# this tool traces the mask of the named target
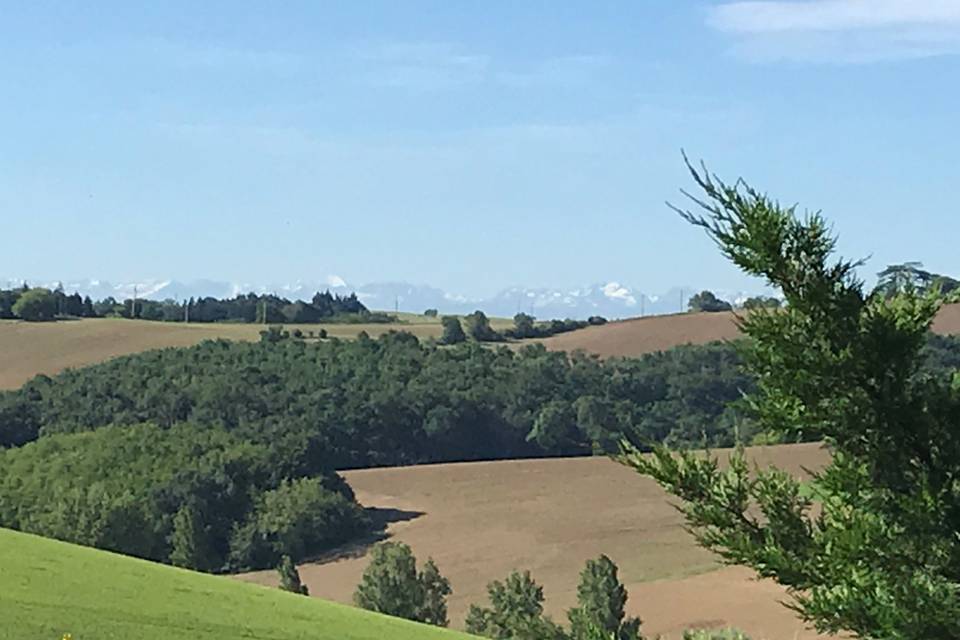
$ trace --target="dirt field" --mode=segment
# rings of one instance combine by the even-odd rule
[[[737,568],[719,568],[709,553],[697,547],[681,526],[681,519],[658,486],[630,470],[602,457],[470,463],[353,471],[344,473],[364,505],[381,509],[394,521],[387,530],[394,538],[410,544],[419,558],[433,557],[455,591],[449,602],[453,626],[461,626],[468,604],[485,601],[487,582],[505,577],[512,569],[529,569],[545,589],[548,613],[565,621],[565,610],[575,603],[578,575],[586,560],[605,552],[617,563],[630,593],[629,612],[643,617],[645,635],[678,638],[680,630],[692,626],[737,626],[753,634],[754,639],[787,640],[816,638],[815,634],[803,631],[790,612],[777,603],[785,593],[773,583],[752,581],[748,572]],[[312,595],[348,603],[366,564],[360,549],[347,557],[299,568]],[[800,475],[802,466],[816,467],[827,458],[817,444],[755,448],[752,453],[761,464],[774,464]],[[274,585],[275,572],[259,572],[242,578]]]
[[[262,326],[249,324],[182,324],[114,319],[88,319],[53,323],[28,323],[0,320],[0,389],[17,388],[32,376],[42,373],[52,375],[66,368],[89,365],[118,356],[156,348],[189,346],[206,339],[257,340]],[[559,335],[542,341],[549,349],[570,351],[580,349],[603,356],[636,356],[686,343],[697,344],[736,337],[738,333],[731,313],[699,313],[629,319]],[[290,330],[300,328],[306,332],[325,328],[331,337],[353,338],[362,330],[374,337],[390,329],[408,331],[422,338],[440,336],[441,330],[439,319],[401,313],[404,323],[359,325],[342,324],[312,325],[287,325]],[[943,310],[934,324],[934,330],[941,333],[960,334],[960,305],[953,305]],[[490,323],[497,331],[512,326],[512,320],[493,318]]]
[[[713,341],[737,338],[739,334],[733,312],[715,313],[692,313],[629,319],[559,335],[542,340],[548,349],[570,351],[579,349],[605,357],[620,356],[630,357],[667,349],[682,344],[701,344]],[[960,334],[960,304],[955,304],[943,308],[933,325],[933,331],[944,334]]]
[[[190,346],[207,339],[257,340],[264,326],[251,324],[187,324],[118,319],[85,319],[50,323],[32,323],[0,320],[0,389],[17,388],[33,376],[41,373],[52,375],[66,368],[90,365],[114,357],[157,348]],[[323,327],[331,337],[354,338],[362,330],[374,337],[390,329],[408,331],[422,338],[440,336],[442,332],[439,319],[401,313],[403,324],[342,324],[284,325],[289,330],[317,331]],[[512,320],[491,319],[492,326],[499,330],[512,325]]]

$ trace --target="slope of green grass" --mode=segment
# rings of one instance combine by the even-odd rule
[[[66,632],[75,640],[236,640],[241,638],[263,640],[466,640],[471,637],[443,629],[421,625],[315,599],[235,581],[230,578],[200,574],[0,528],[0,640],[60,640]]]

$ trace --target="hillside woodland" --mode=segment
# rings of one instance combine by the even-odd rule
[[[404,333],[390,332],[374,340],[308,342],[267,332],[260,343],[209,341],[192,348],[151,351],[50,377],[40,376],[0,397],[0,525],[211,572],[273,567],[284,554],[298,561],[368,532],[371,522],[335,470],[452,461],[612,453],[623,438],[646,450],[655,442],[677,447],[722,446],[764,436],[745,415],[736,401],[755,384],[740,368],[736,350],[729,343],[682,347],[636,359],[609,359],[547,351],[537,344],[514,350],[467,343],[445,348]],[[960,365],[960,340],[931,335],[926,348],[926,365],[932,369]]]

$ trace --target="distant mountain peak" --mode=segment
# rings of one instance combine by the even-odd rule
[[[430,286],[399,282],[383,282],[354,286],[338,275],[328,275],[314,280],[300,280],[277,284],[252,284],[201,279],[185,282],[169,279],[157,279],[117,284],[97,279],[63,281],[64,288],[70,292],[77,291],[96,299],[111,297],[121,300],[136,296],[151,299],[184,299],[205,297],[230,298],[242,293],[272,293],[291,299],[310,299],[315,292],[327,290],[343,295],[355,292],[363,303],[373,310],[421,312],[429,308],[438,309],[441,314],[466,314],[478,309],[490,316],[511,317],[521,311],[542,319],[566,318],[583,319],[596,314],[612,319],[679,312],[688,298],[701,289],[686,286],[651,295],[616,280],[573,288],[529,287],[517,286],[507,288],[489,298],[477,299]],[[712,289],[717,296],[736,304],[757,293]],[[23,285],[24,279],[11,278],[0,281],[3,288]],[[59,284],[27,279],[29,285],[55,287]]]

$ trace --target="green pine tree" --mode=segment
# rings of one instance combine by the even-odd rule
[[[283,555],[277,569],[280,576],[280,588],[286,591],[303,595],[310,595],[307,586],[302,583],[297,567],[289,555]]]
[[[577,592],[579,606],[569,611],[568,616],[570,621],[573,640],[593,640],[599,636],[615,640],[640,640],[640,623],[639,618],[625,618],[625,606],[628,596],[624,586],[619,580],[617,567],[605,554],[594,560],[589,560],[580,575],[580,581]]]
[[[836,241],[820,214],[798,215],[740,181],[728,185],[707,172],[690,169],[703,195],[695,200],[704,213],[681,212],[687,220],[705,229],[735,265],[782,291],[787,303],[783,310],[756,310],[739,321],[749,339],[741,348],[747,369],[757,377],[757,389],[747,400],[762,432],[781,433],[786,439],[823,439],[832,459],[805,488],[796,477],[775,469],[753,470],[739,450],[723,468],[715,457],[657,449],[651,458],[629,448],[622,461],[651,476],[682,501],[685,515],[700,544],[718,553],[728,563],[745,565],[785,586],[792,596],[791,608],[822,633],[846,633],[858,638],[916,640],[960,638],[960,406],[960,385],[949,370],[935,374],[921,369],[921,350],[942,300],[938,291],[866,292],[855,271],[858,263],[832,258]]]
[[[185,568],[204,571],[210,568],[211,551],[209,543],[209,534],[199,511],[191,505],[184,505],[176,513],[173,520],[173,530],[171,540],[170,562],[174,565]]]

